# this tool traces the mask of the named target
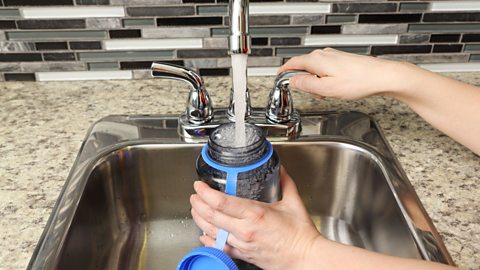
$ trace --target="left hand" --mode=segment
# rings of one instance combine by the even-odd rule
[[[212,189],[206,184],[200,181],[194,183],[195,194],[190,197],[192,208],[191,212],[196,224],[206,233],[199,239],[205,246],[214,246],[216,236],[219,228],[223,228],[230,233],[225,250],[231,256],[256,265],[266,270],[287,269],[306,269],[302,265],[309,253],[315,241],[322,237],[311,220],[309,215],[299,195],[295,184],[282,166],[281,171],[281,182],[283,197],[281,201],[270,204],[231,196]]]

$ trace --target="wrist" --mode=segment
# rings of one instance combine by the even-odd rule
[[[383,78],[385,84],[384,89],[382,95],[389,96],[396,98],[403,95],[407,92],[412,88],[412,84],[416,77],[418,72],[415,70],[420,69],[415,65],[407,62],[393,61],[388,61],[388,64],[385,68],[385,74],[387,74]]]
[[[385,91],[384,95],[389,96],[408,104],[409,100],[415,97],[416,94],[421,87],[425,80],[430,77],[430,72],[421,68],[416,65],[406,62],[402,62],[392,61],[391,65],[389,72],[393,76],[387,79],[390,81],[389,86],[387,91]]]
[[[306,269],[333,270],[333,269],[328,261],[328,254],[326,257],[327,251],[331,249],[331,244],[333,242],[323,237],[323,236],[319,234],[313,240],[304,257],[298,269]]]

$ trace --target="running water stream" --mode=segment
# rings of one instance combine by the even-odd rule
[[[248,54],[231,54],[233,78],[234,102],[235,124],[235,147],[242,147],[246,146],[245,124],[246,102],[247,75],[247,62]]]

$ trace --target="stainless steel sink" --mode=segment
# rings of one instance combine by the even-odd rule
[[[108,116],[92,126],[30,262],[28,269],[175,269],[178,262],[189,250],[199,246],[198,237],[201,233],[191,219],[189,200],[193,181],[197,179],[194,165],[202,145],[183,142],[177,132],[177,117],[159,116]],[[295,140],[273,142],[283,164],[295,180],[312,217],[321,233],[332,240],[391,255],[435,261],[454,265],[440,237],[375,122],[364,114],[354,112],[301,114],[303,133]]]

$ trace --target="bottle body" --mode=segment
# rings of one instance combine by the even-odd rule
[[[226,129],[231,128],[233,124],[222,125],[213,132],[208,143],[206,152],[211,160],[221,165],[233,168],[238,168],[258,164],[252,169],[247,171],[239,172],[236,178],[236,196],[264,202],[274,202],[281,199],[281,192],[279,180],[280,160],[276,152],[272,150],[270,158],[264,162],[258,163],[268,152],[271,145],[266,139],[261,129],[253,125],[247,124],[246,127],[247,131],[253,134],[244,147],[233,147],[223,144],[219,141],[218,137],[224,136],[222,129]],[[202,155],[199,155],[196,165],[197,172],[201,180],[205,182],[211,187],[220,191],[225,192],[227,179],[227,172],[211,166],[207,163]]]
[[[278,155],[274,152],[268,162],[256,169],[238,174],[237,179],[236,191],[236,196],[264,202],[274,202],[280,200],[281,196],[279,178],[279,170],[280,164]],[[201,180],[207,183],[211,187],[225,193],[227,173],[214,168],[208,165],[200,155],[197,161],[197,172]]]

